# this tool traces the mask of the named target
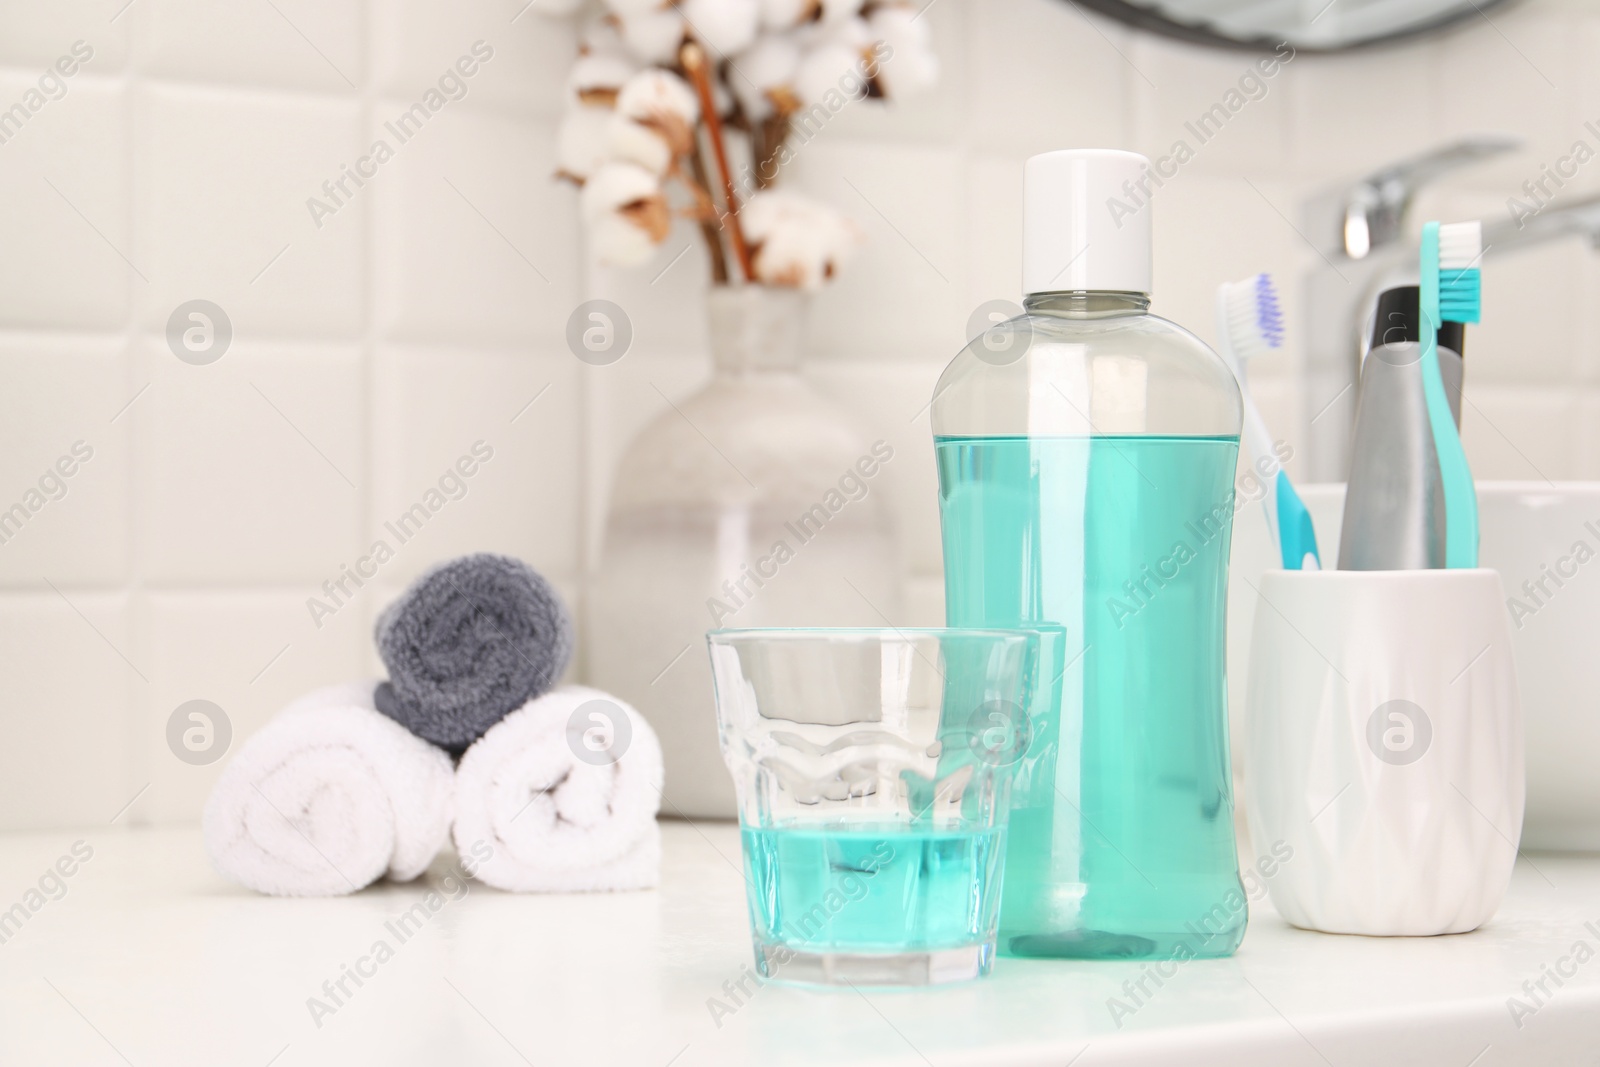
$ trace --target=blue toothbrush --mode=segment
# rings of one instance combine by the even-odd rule
[[[1446,394],[1438,361],[1437,332],[1440,322],[1475,323],[1481,320],[1481,276],[1477,264],[1482,254],[1481,223],[1473,222],[1444,225],[1431,221],[1423,227],[1420,258],[1420,305],[1423,385],[1443,485],[1446,513],[1446,568],[1476,568],[1479,546],[1478,510],[1474,483],[1459,433]]]
[[[1320,569],[1320,559],[1312,519],[1281,465],[1264,420],[1249,391],[1246,366],[1250,358],[1281,346],[1284,336],[1283,321],[1270,275],[1262,273],[1242,281],[1219,287],[1217,307],[1219,351],[1237,379],[1244,405],[1244,443],[1253,463],[1280,464],[1276,477],[1267,484],[1264,504],[1270,536],[1278,545],[1285,570]]]

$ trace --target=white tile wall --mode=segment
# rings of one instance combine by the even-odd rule
[[[164,78],[354,94],[365,77],[363,5],[357,0],[276,0],[271,4],[221,4],[206,0],[149,0],[138,19],[135,60],[142,72]]]
[[[128,90],[116,81],[101,76],[90,61],[68,82],[66,96],[48,103],[1,147],[5,150],[0,170],[0,193],[8,207],[0,216],[0,243],[8,252],[0,261],[0,314],[7,326],[116,331],[127,322],[133,285],[147,285],[130,253],[132,183],[129,171]],[[51,58],[27,69],[0,68],[0,98],[8,109],[32,89]],[[60,54],[64,54],[72,39],[65,39]]]
[[[219,362],[201,368],[177,361],[162,340],[141,339],[135,366],[138,380],[151,385],[128,411],[134,438],[135,513],[141,578],[162,587],[320,583],[334,559],[350,560],[361,545],[362,486],[369,484],[364,445],[366,430],[360,349],[353,345],[322,342],[261,342],[238,339]]]
[[[376,612],[417,571],[439,557],[479,548],[516,552],[546,571],[581,610],[583,575],[594,568],[612,467],[633,433],[710,374],[699,310],[707,272],[696,232],[681,226],[652,268],[618,273],[584,266],[571,189],[548,180],[573,30],[517,0],[276,0],[271,4],[210,0],[0,0],[0,110],[81,39],[94,54],[0,154],[0,507],[54,493],[0,549],[0,828],[108,821],[137,794],[121,821],[192,821],[217,768],[182,765],[165,749],[164,724],[177,703],[200,697],[223,705],[241,737],[299,690],[376,670],[367,635]],[[842,280],[817,300],[804,338],[814,382],[898,451],[887,483],[913,569],[904,617],[926,624],[942,617],[932,455],[923,403],[977,303],[1017,296],[1020,168],[1028,153],[1068,145],[1127,145],[1160,152],[1245,73],[1250,58],[1142,37],[1060,0],[939,0],[928,15],[946,72],[936,93],[900,106],[854,105],[800,152],[789,179],[853,214],[872,241]],[[1299,205],[1315,189],[1461,132],[1497,128],[1526,138],[1525,150],[1430,190],[1422,210],[1493,213],[1600,117],[1600,12],[1579,0],[1531,0],[1440,39],[1348,57],[1297,57],[1159,194],[1156,307],[1209,338],[1214,285],[1264,268],[1276,272],[1295,328],[1302,273],[1316,263]],[[1466,438],[1483,477],[1600,477],[1599,264],[1587,245],[1571,240],[1487,262],[1488,321],[1472,335]],[[304,603],[480,439],[495,455],[356,598],[318,628]],[[494,51],[455,99],[317,227],[306,205],[479,39]],[[566,315],[591,295],[622,302],[636,325],[634,349],[616,366],[582,367],[563,348]],[[231,350],[208,367],[177,361],[162,336],[173,308],[196,297],[221,304],[236,330]],[[1286,438],[1304,435],[1293,332],[1289,350],[1257,367],[1259,399]],[[94,450],[57,488],[47,474],[78,440]],[[1600,189],[1598,161],[1564,195]]]
[[[19,531],[8,521],[0,529],[8,539],[0,548],[0,582],[10,589],[47,589],[47,581],[116,590],[130,583],[131,536],[128,447],[131,418],[124,406],[135,393],[125,339],[114,335],[9,331],[0,334],[0,377],[5,381],[5,439],[3,508],[9,510],[34,490],[50,501],[33,512]]]

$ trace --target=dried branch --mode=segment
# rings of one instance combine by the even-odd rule
[[[690,77],[699,97],[706,128],[722,183],[726,204],[726,218],[731,244],[745,281],[754,283],[755,276],[751,254],[744,238],[738,215],[739,203],[727,157],[722,127],[710,82],[705,54],[698,44],[691,41],[683,46],[680,56],[685,71]]]
[[[698,137],[688,157],[693,181],[691,186],[698,208],[710,208],[710,215],[702,215],[700,222],[701,231],[706,241],[710,260],[713,284],[724,285],[729,281],[728,264],[717,221],[717,211],[708,191],[710,186]]]
[[[779,167],[779,158],[790,132],[789,115],[780,109],[759,124],[759,136],[755,142],[756,152],[755,180],[757,189],[766,189],[772,186],[776,180]]]

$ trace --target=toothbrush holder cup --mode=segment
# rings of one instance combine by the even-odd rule
[[[1255,841],[1285,841],[1295,856],[1268,885],[1278,913],[1295,926],[1324,932],[1372,935],[1431,935],[1471,931],[1491,919],[1506,892],[1518,851],[1525,797],[1523,730],[1511,640],[1499,574],[1485,569],[1389,571],[1271,571],[1262,576],[1251,651],[1247,704],[1248,817]]]

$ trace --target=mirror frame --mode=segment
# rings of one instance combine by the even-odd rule
[[[1140,30],[1179,41],[1239,51],[1271,51],[1284,42],[1270,37],[1235,39],[1207,29],[1173,20],[1150,9],[1124,0],[1065,0],[1070,4],[1084,8]],[[1313,47],[1294,43],[1295,51],[1310,54],[1335,54],[1391,44],[1397,44],[1434,34],[1486,13],[1509,4],[1513,0],[1468,0],[1468,7],[1460,12],[1441,16],[1393,34],[1330,47]]]

